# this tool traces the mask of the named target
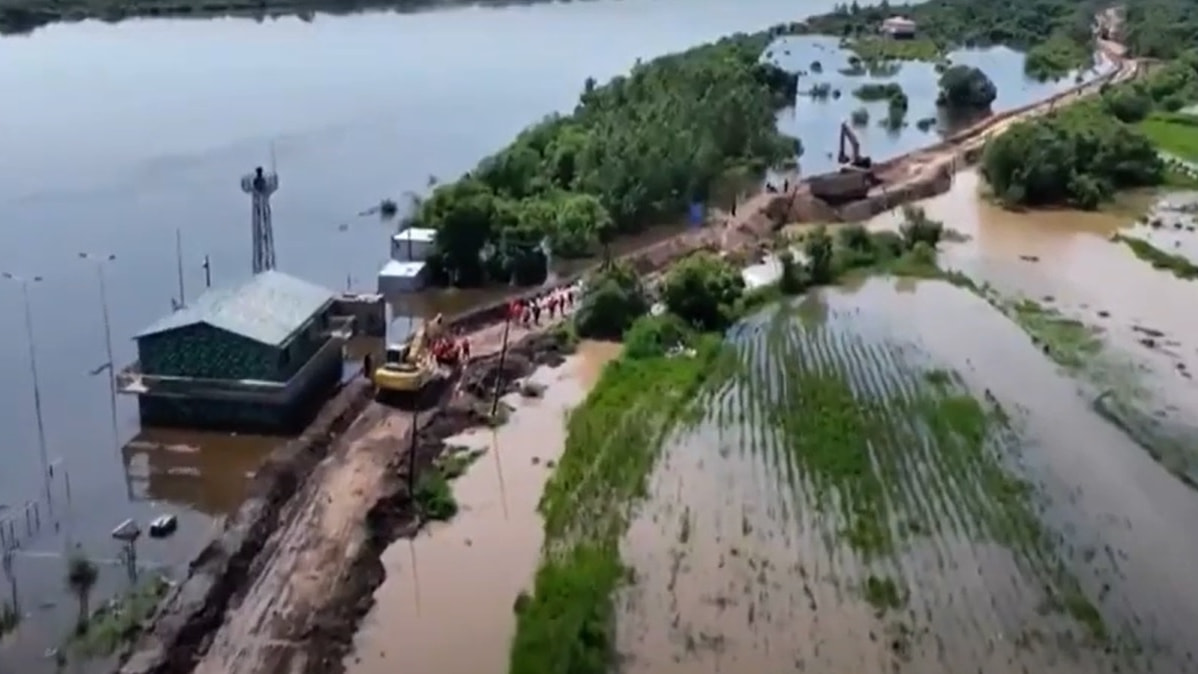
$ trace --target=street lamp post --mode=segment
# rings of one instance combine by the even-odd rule
[[[117,415],[115,368],[112,339],[109,307],[106,287],[105,264],[115,260],[116,256],[112,254],[105,256],[81,251],[78,255],[82,259],[94,262],[96,267],[98,277],[105,341],[107,363],[94,371],[93,374],[98,374],[101,370],[107,369],[109,381],[110,412],[113,440],[119,452],[120,442]]]
[[[36,352],[29,288],[29,284],[43,281],[41,276],[35,276],[27,278],[8,272],[0,272],[0,277],[18,283],[21,289],[24,308],[24,317],[28,346],[28,353],[32,382],[34,405],[43,485],[49,511],[52,517],[54,511],[50,477],[50,472],[41,397],[40,382],[37,365]]]

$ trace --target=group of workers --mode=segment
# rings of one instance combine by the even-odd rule
[[[552,320],[559,314],[563,316],[568,310],[573,308],[580,291],[580,282],[575,283],[539,296],[524,300],[517,299],[512,301],[509,306],[509,314],[512,319],[525,326],[539,325],[543,314],[547,315],[548,319]]]

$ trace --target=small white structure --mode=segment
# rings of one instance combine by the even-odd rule
[[[386,296],[393,296],[399,294],[418,291],[423,288],[425,281],[426,263],[422,261],[398,260],[393,259],[387,262],[380,271],[378,275],[378,292]]]
[[[912,20],[908,18],[900,16],[894,16],[883,21],[881,28],[881,32],[890,37],[898,39],[909,39],[915,37],[916,31],[916,23]]]
[[[409,227],[394,235],[391,240],[391,260],[403,262],[418,262],[426,260],[433,250],[436,230],[424,228]]]

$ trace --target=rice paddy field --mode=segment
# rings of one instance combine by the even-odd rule
[[[1191,672],[1198,627],[1198,585],[1191,581],[1198,543],[1189,533],[1198,511],[1195,495],[1093,409],[1093,400],[1014,319],[971,292],[940,281],[873,278],[847,288],[832,288],[766,308],[733,327],[726,342],[736,365],[692,392],[690,412],[669,426],[657,451],[642,443],[654,466],[618,543],[626,574],[611,611],[622,672],[806,671],[811,672]]]

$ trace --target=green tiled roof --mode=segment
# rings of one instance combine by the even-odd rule
[[[202,323],[271,346],[279,346],[334,298],[332,291],[277,271],[271,270],[256,275],[236,286],[209,290],[180,310],[163,318],[135,335],[136,339]]]

